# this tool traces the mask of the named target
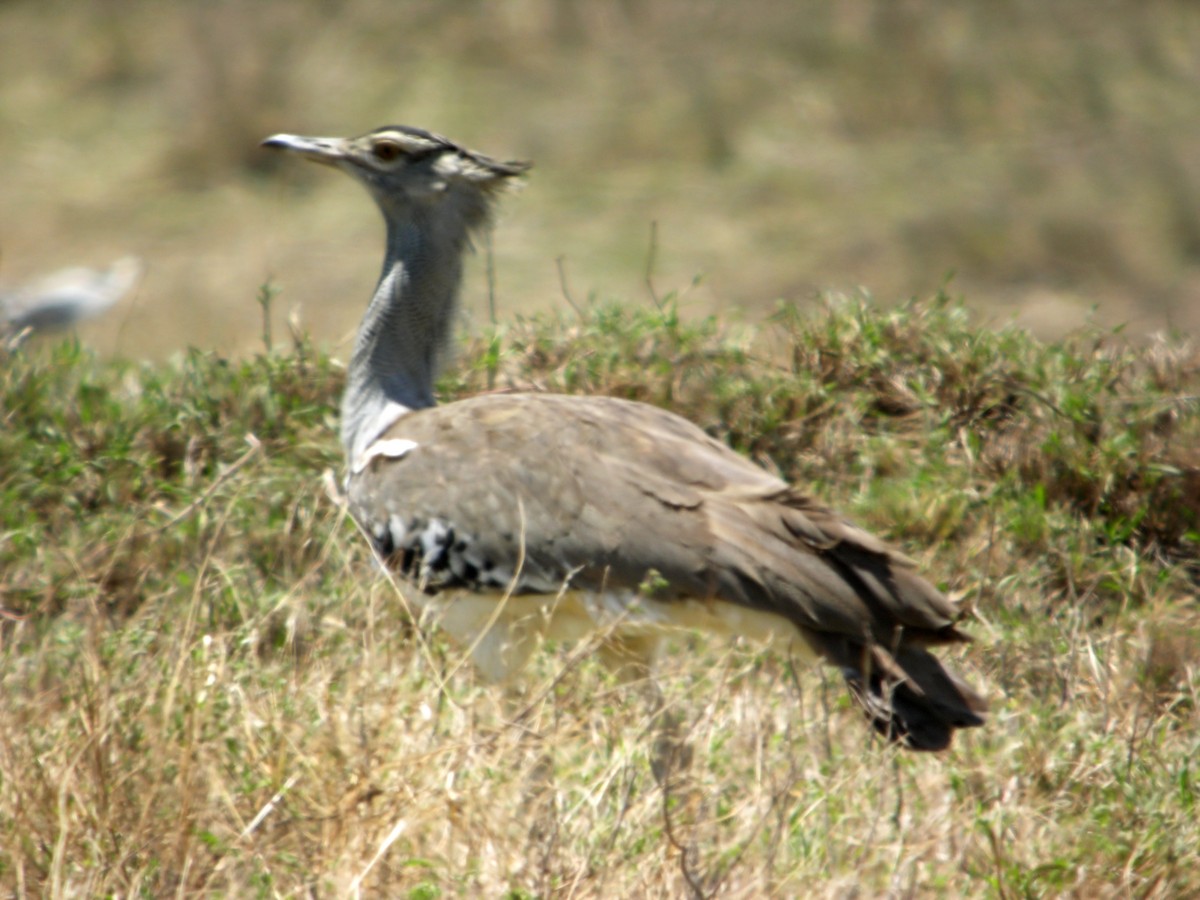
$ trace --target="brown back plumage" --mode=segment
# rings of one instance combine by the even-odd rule
[[[954,606],[883,543],[756,467],[681,418],[651,406],[614,399],[531,394],[487,395],[409,414],[390,429],[383,440],[403,440],[408,448],[399,458],[380,454],[350,484],[352,512],[377,536],[380,551],[427,591],[502,591],[514,583],[517,593],[556,594],[562,586],[631,597],[646,589],[648,573],[655,573],[653,596],[662,604],[689,599],[728,604],[775,616],[782,640],[799,640],[841,670],[876,729],[919,750],[947,747],[954,729],[981,724],[987,704],[929,653],[926,647],[965,641]],[[519,574],[514,568],[523,546],[524,563]]]

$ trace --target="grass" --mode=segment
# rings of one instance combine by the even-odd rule
[[[684,638],[659,670],[665,696],[693,756],[660,787],[649,770],[658,714],[639,692],[612,682],[585,646],[546,648],[520,696],[480,684],[438,634],[413,625],[400,592],[372,568],[364,542],[324,490],[323,473],[340,465],[333,414],[342,370],[305,340],[240,361],[196,351],[163,367],[101,361],[74,342],[8,353],[0,368],[0,734],[0,892],[25,895],[476,896],[1183,896],[1199,892],[1200,612],[1196,604],[1200,498],[1200,355],[1179,339],[1132,351],[1115,333],[1091,330],[1054,343],[978,326],[960,304],[941,297],[883,312],[861,298],[831,298],[813,315],[785,307],[754,332],[678,316],[669,297],[659,309],[590,304],[571,317],[518,319],[469,340],[441,387],[446,399],[498,386],[615,394],[669,406],[903,546],[939,584],[974,610],[976,642],[955,662],[992,697],[993,718],[940,757],[898,753],[871,737],[834,677],[752,646]]]

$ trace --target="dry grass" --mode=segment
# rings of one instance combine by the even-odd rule
[[[663,713],[638,688],[613,684],[586,647],[547,647],[520,693],[480,685],[438,635],[412,625],[401,594],[372,569],[364,543],[323,491],[321,470],[337,463],[330,409],[340,387],[340,370],[306,345],[239,363],[197,353],[164,370],[98,363],[72,344],[9,356],[0,367],[0,597],[0,892],[17,896],[171,895],[606,896],[981,896],[1176,897],[1200,892],[1197,787],[1200,614],[1196,604],[1196,354],[1182,343],[1164,344],[1149,361],[1096,333],[1045,345],[1020,332],[981,330],[945,300],[886,313],[838,300],[817,317],[784,312],[763,333],[738,336],[664,312],[594,307],[567,322],[525,321],[472,343],[442,388],[448,396],[512,382],[635,396],[673,406],[903,544],[935,579],[977,610],[976,641],[956,662],[992,696],[994,716],[943,756],[904,755],[872,738],[834,678],[757,648],[681,638],[658,674],[686,756],[660,784],[649,766]]]
[[[787,896],[1173,897],[1200,894],[1198,789],[1200,390],[1196,350],[1174,337],[1134,350],[1102,329],[1044,344],[1017,330],[989,331],[945,300],[886,312],[840,300],[809,317],[788,306],[759,330],[738,334],[692,313],[808,295],[821,285],[870,284],[884,298],[929,292],[952,269],[974,304],[1062,330],[1099,303],[1102,319],[1193,325],[1200,240],[1194,5],[853,3],[796,12],[779,4],[528,2],[517,5],[322,3],[11,0],[0,5],[0,144],[10,176],[0,181],[4,277],[139,252],[151,268],[137,299],[86,334],[118,357],[165,357],[189,343],[226,348],[221,355],[192,350],[163,368],[100,362],[71,342],[0,357],[0,893],[18,896]],[[955,662],[993,698],[993,719],[940,757],[902,755],[872,739],[838,686],[808,667],[753,648],[683,638],[657,674],[690,759],[660,784],[649,768],[663,713],[637,689],[615,685],[582,648],[548,647],[520,694],[482,687],[438,635],[415,625],[320,482],[339,462],[332,427],[341,369],[305,341],[257,356],[260,309],[249,299],[267,271],[286,274],[284,302],[330,343],[356,320],[378,262],[379,234],[367,201],[346,184],[298,170],[283,191],[252,145],[273,130],[353,132],[395,119],[435,127],[490,153],[533,156],[539,168],[496,234],[502,328],[478,330],[442,389],[449,396],[510,384],[630,396],[672,407],[906,547],[938,583],[975,609],[977,642]],[[579,315],[514,320],[513,309],[547,309],[559,300],[558,255],[571,283],[626,297],[641,289],[653,221],[658,282],[704,281],[648,312],[574,299]],[[484,309],[483,278],[472,279],[467,305]]]

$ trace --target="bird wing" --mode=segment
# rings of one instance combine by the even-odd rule
[[[401,569],[428,590],[464,587],[505,591],[515,582],[516,593],[557,593],[568,578],[576,588],[636,591],[654,571],[658,598],[718,599],[780,614],[800,627],[890,639],[893,624],[936,634],[951,628],[958,615],[948,600],[912,572],[911,563],[883,543],[751,463],[682,418],[649,405],[613,399],[501,393],[414,412],[401,418],[380,440],[405,448],[398,457],[379,452],[350,483],[351,510],[377,540],[386,557],[400,556]]]
[[[461,587],[475,594],[558,594],[563,588],[652,597],[660,603],[688,600],[723,603],[777,616],[860,687],[865,707],[900,684],[922,704],[934,701],[953,725],[978,724],[985,704],[922,648],[968,639],[954,626],[959,614],[949,600],[913,571],[911,560],[753,464],[680,417],[649,405],[610,398],[496,393],[402,416],[381,438],[368,463],[349,479],[350,510],[373,538],[380,554],[428,593]],[[902,724],[909,737],[924,725]]]

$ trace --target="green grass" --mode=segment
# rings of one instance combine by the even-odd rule
[[[945,297],[881,311],[862,298],[830,298],[815,315],[784,307],[756,332],[678,316],[669,297],[662,309],[590,304],[577,315],[517,320],[467,342],[441,389],[445,399],[507,385],[632,397],[672,408],[901,545],[937,583],[975,610],[974,643],[955,661],[993,700],[993,717],[941,757],[900,754],[870,737],[835,677],[743,643],[683,639],[659,670],[668,706],[685,734],[694,759],[660,788],[649,769],[657,715],[639,692],[614,683],[583,648],[552,647],[539,656],[521,697],[476,682],[454,648],[410,622],[402,596],[372,567],[365,544],[326,492],[322,474],[341,464],[334,429],[341,368],[306,342],[239,362],[196,351],[164,367],[100,362],[74,342],[9,353],[0,361],[0,891],[17,895],[302,895],[349,893],[410,897],[917,895],[1174,897],[1200,893],[1198,556],[1200,552],[1200,356],[1178,339],[1132,350],[1114,333],[1091,331],[1048,344],[1017,330],[987,330]]]

